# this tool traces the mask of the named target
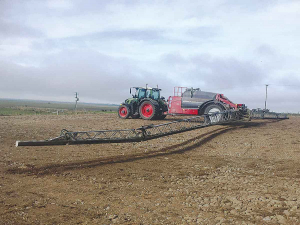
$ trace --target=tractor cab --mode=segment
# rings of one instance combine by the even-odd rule
[[[145,87],[147,88],[137,87],[131,87],[134,88],[135,90],[135,94],[131,95],[134,97],[132,98],[138,98],[136,99],[140,100],[144,98],[149,98],[155,100],[159,100],[160,98],[160,93],[161,89],[155,88],[151,88]],[[131,92],[131,88],[130,89],[130,94]]]

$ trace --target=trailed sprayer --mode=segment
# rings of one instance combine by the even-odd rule
[[[169,97],[167,101],[160,95],[161,89],[155,88],[151,88],[147,87],[134,87],[135,91],[131,98],[126,99],[120,106],[118,110],[118,114],[120,118],[126,119],[130,117],[135,118],[141,118],[150,120],[153,119],[164,119],[168,114],[173,115],[179,114],[186,115],[199,115],[210,114],[227,110],[237,110],[247,112],[246,108],[244,104],[236,104],[231,101],[222,94],[210,92],[202,91],[198,88],[176,87],[174,89],[174,95]],[[132,89],[130,88],[130,94]]]

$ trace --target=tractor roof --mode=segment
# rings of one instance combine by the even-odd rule
[[[147,87],[131,87],[137,89],[141,89],[154,90],[162,90],[158,88],[153,88],[149,87],[145,88]]]

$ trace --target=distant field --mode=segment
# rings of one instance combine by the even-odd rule
[[[66,114],[74,112],[75,103],[63,102],[38,101],[32,100],[18,100],[4,99],[0,99],[0,116],[15,115],[25,115],[48,114]],[[77,108],[78,113],[90,112],[88,113],[108,112],[112,112],[112,113],[117,111],[118,105],[108,104],[102,104],[82,103],[78,103]]]

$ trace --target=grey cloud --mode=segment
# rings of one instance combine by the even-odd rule
[[[266,83],[270,84],[269,88],[268,108],[274,111],[283,112],[292,111],[296,112],[300,111],[300,99],[295,97],[299,95],[300,81],[300,76],[294,73],[289,73],[284,76],[279,78],[272,75],[274,69],[266,69],[261,64],[250,61],[240,60],[233,58],[228,58],[212,56],[208,54],[203,54],[191,57],[184,57],[178,53],[171,53],[173,54],[164,55],[162,58],[163,63],[169,65],[166,67],[174,69],[169,73],[180,75],[178,77],[184,77],[186,85],[201,88],[202,90],[211,91],[224,94],[235,103],[244,103],[250,108],[263,108],[265,99],[265,85]]]
[[[260,83],[264,80],[265,76],[260,68],[254,64],[250,62],[245,61],[241,61],[234,58],[226,58],[214,57],[208,54],[204,54],[196,56],[185,58],[177,54],[170,54],[163,56],[164,62],[174,65],[177,69],[176,73],[183,73],[179,70],[182,69],[184,72],[183,76],[192,83],[196,83],[200,84],[204,82],[208,87],[215,87],[219,88],[224,87],[229,87],[243,85],[248,85]]]
[[[116,39],[122,38],[126,38],[134,40],[144,40],[148,41],[161,39],[163,34],[163,31],[157,30],[134,30],[131,29],[127,30],[119,30],[103,32],[94,34],[89,37],[94,38],[118,38]]]
[[[256,54],[257,53],[264,56],[275,56],[277,55],[275,50],[270,46],[266,44],[264,44],[260,45],[256,50]]]
[[[73,37],[63,38],[49,39],[49,38],[41,40],[35,41],[33,42],[32,47],[33,49],[42,50],[46,50],[58,48],[61,49],[67,49],[76,46],[76,48],[89,48],[89,42],[97,43],[101,43],[103,41],[107,41],[112,42],[116,41],[118,42],[122,39],[132,40],[139,41],[152,42],[159,41],[160,43],[167,40],[163,37],[164,31],[160,30],[155,30],[147,29],[149,30],[143,29],[145,30],[139,29],[129,29],[127,30],[114,30],[102,32],[99,32],[87,35]]]
[[[183,65],[187,63],[188,61],[189,60],[185,58],[179,53],[170,53],[168,54],[162,55],[161,58],[162,62],[166,63],[167,64],[179,65]]]
[[[293,73],[290,72],[290,73],[285,74],[285,76],[277,78],[274,77],[271,83],[271,85],[278,86],[287,87],[289,89],[299,90],[300,88],[300,75]]]
[[[300,84],[298,72],[298,58],[295,52],[293,56],[285,55],[275,50],[281,50],[273,42],[273,46],[268,42],[256,34],[251,34],[249,29],[249,39],[236,45],[244,49],[232,51],[228,46],[235,46],[234,41],[229,41],[224,31],[227,25],[218,20],[218,13],[225,19],[225,23],[232,22],[231,13],[235,14],[235,18],[251,18],[256,16],[256,11],[260,13],[270,7],[276,6],[277,1],[262,1],[258,0],[250,1],[215,1],[207,3],[191,1],[170,1],[166,2],[113,0],[109,1],[93,1],[73,0],[70,8],[48,7],[45,1],[20,1],[16,4],[9,0],[1,0],[0,5],[0,41],[7,39],[19,37],[20,41],[15,45],[11,40],[12,51],[6,46],[2,52],[0,62],[0,94],[22,97],[26,93],[39,99],[48,96],[63,100],[69,95],[73,101],[73,91],[79,91],[82,100],[87,99],[95,99],[99,102],[110,102],[117,103],[129,96],[128,87],[133,86],[141,86],[147,83],[151,86],[159,84],[166,96],[172,93],[172,86],[184,84],[209,91],[222,92],[236,102],[249,103],[251,107],[255,107],[264,102],[264,83],[270,83],[270,105],[275,109],[280,109],[275,100],[277,98],[284,107],[296,110],[294,95],[300,95],[296,86]],[[38,30],[33,29],[36,17],[48,23],[54,17],[65,21],[64,26],[73,26],[77,14],[86,19],[98,14],[107,15],[115,21],[113,28],[107,29],[102,32],[84,34],[80,36],[52,39],[46,37]],[[186,19],[188,26],[194,26],[204,18],[204,24],[217,24],[213,27],[206,26],[190,29],[172,24],[170,28],[156,28],[149,21],[153,12],[161,9],[150,6],[157,3],[171,18],[162,18],[163,22],[172,21],[173,11],[179,13],[178,18]],[[142,6],[137,8],[145,11],[146,16],[145,20],[137,24],[126,24],[126,21],[120,21],[126,13],[133,12],[135,6]],[[221,49],[220,56],[217,48],[213,49],[214,54],[203,54],[209,51],[216,38]],[[209,43],[200,48],[197,41],[190,41],[186,36]],[[260,26],[252,23],[251,19],[245,19],[245,26]],[[21,40],[25,37],[37,37],[33,42]],[[251,45],[256,41],[261,41],[261,45],[256,48]],[[124,57],[113,57],[109,55],[130,55],[131,59]],[[122,27],[144,27],[141,29],[122,29]],[[163,55],[159,60],[159,55],[172,51],[176,53]],[[275,31],[271,26],[265,33]],[[132,44],[133,52],[126,44]],[[19,65],[37,65],[38,67],[23,66]],[[141,40],[137,46],[133,44]],[[239,56],[229,57],[237,53]],[[286,85],[280,87],[274,84]],[[237,32],[236,39],[240,38]],[[92,31],[98,29],[93,27]]]
[[[232,12],[241,11],[245,13],[252,13],[256,11],[263,11],[267,8],[271,7],[278,3],[278,0],[267,0],[263,1],[259,0],[236,0],[238,1],[225,0],[220,6],[228,10],[228,12]]]
[[[296,75],[291,75],[291,74],[280,79],[273,77],[271,71],[266,70],[259,65],[252,62],[240,60],[233,58],[227,58],[212,56],[208,54],[203,54],[191,57],[184,57],[178,53],[173,53],[162,56],[163,65],[164,63],[167,68],[172,68],[170,72],[172,74],[177,74],[177,78],[182,77],[179,81],[184,81],[186,86],[194,87],[198,87],[206,91],[211,91],[224,94],[235,103],[244,103],[250,108],[264,108],[265,92],[265,82],[272,80],[274,83],[269,86],[270,96],[268,102],[268,107],[272,110],[281,112],[282,111],[292,111],[296,112],[300,111],[300,100],[294,98],[300,86],[300,77]],[[286,84],[295,84],[294,89]],[[297,90],[295,85],[299,85]]]
[[[119,103],[129,96],[128,89],[132,86],[143,86],[147,83],[152,86],[162,83],[169,84],[162,87],[170,89],[173,85],[172,81],[162,77],[161,74],[154,74],[138,67],[135,63],[125,58],[114,58],[91,51],[68,50],[60,53],[53,57],[46,59],[47,64],[40,68],[29,67],[25,67],[9,63],[1,62],[1,67],[0,80],[1,78],[0,88],[1,92],[12,93],[21,97],[27,94],[34,95],[38,98],[45,96],[61,97],[66,96],[72,96],[75,91],[79,92],[83,101],[89,101],[89,99],[96,99],[101,102]]]
[[[82,0],[75,0],[69,1],[70,8],[58,7],[50,7],[49,4],[52,1],[44,1],[30,0],[22,1],[0,0],[0,18],[14,17],[15,20],[22,21],[22,19],[28,15],[35,14],[40,15],[44,15],[50,18],[53,17],[71,17],[79,15],[86,15],[97,14],[105,12],[111,12],[111,5],[118,6],[122,6],[131,7],[138,4],[141,4],[141,2],[137,0],[125,1],[127,0],[112,0],[108,1],[90,0],[86,1]],[[57,1],[59,3],[61,2]]]
[[[42,32],[36,29],[17,23],[6,21],[2,19],[0,19],[0,37],[4,38],[25,37],[40,37],[44,36]]]
[[[118,103],[129,97],[128,89],[132,86],[143,86],[147,83],[151,86],[159,85],[163,90],[162,94],[166,97],[171,94],[174,86],[180,85],[184,79],[188,86],[199,87],[204,90],[224,93],[228,97],[236,103],[244,103],[251,108],[263,107],[264,99],[264,85],[262,84],[265,78],[258,67],[247,62],[230,58],[226,59],[219,58],[208,55],[202,55],[191,57],[184,57],[179,54],[171,54],[165,55],[162,64],[157,64],[158,69],[163,64],[170,64],[173,66],[167,66],[171,73],[177,75],[182,78],[167,78],[164,74],[164,70],[157,73],[151,72],[144,68],[140,68],[137,62],[121,57],[112,57],[89,50],[67,50],[59,53],[54,56],[47,56],[44,61],[43,66],[39,68],[29,67],[25,67],[11,63],[6,62],[2,62],[0,66],[1,70],[0,77],[1,81],[0,86],[0,93],[9,93],[13,96],[21,98],[25,95],[29,94],[39,99],[46,97],[60,98],[62,100],[73,100],[73,92],[79,92],[81,100],[87,102],[91,99],[101,102]],[[283,107],[290,110],[297,111],[300,104],[299,100],[295,99],[291,101],[285,100],[292,98],[295,94],[296,89],[290,91],[288,87],[278,87],[271,84],[269,105],[272,110],[283,111]],[[286,80],[287,83],[294,81],[299,82],[299,77],[295,75]],[[200,81],[204,81],[205,85],[201,85]],[[284,97],[282,93],[280,90],[284,90]],[[186,72],[182,72],[184,67]]]
[[[80,0],[74,0],[76,1],[72,1],[76,7],[75,10],[76,13],[80,12],[81,13],[99,13],[99,11],[102,11],[107,10],[108,7],[112,5],[122,5],[130,7],[141,3],[141,1],[137,0],[129,0],[131,1],[123,0],[113,0],[107,1],[91,0],[87,2],[88,1]]]
[[[220,34],[220,28],[214,27],[196,27],[198,28],[189,29],[187,32],[187,34],[201,39],[209,39],[214,37]]]

